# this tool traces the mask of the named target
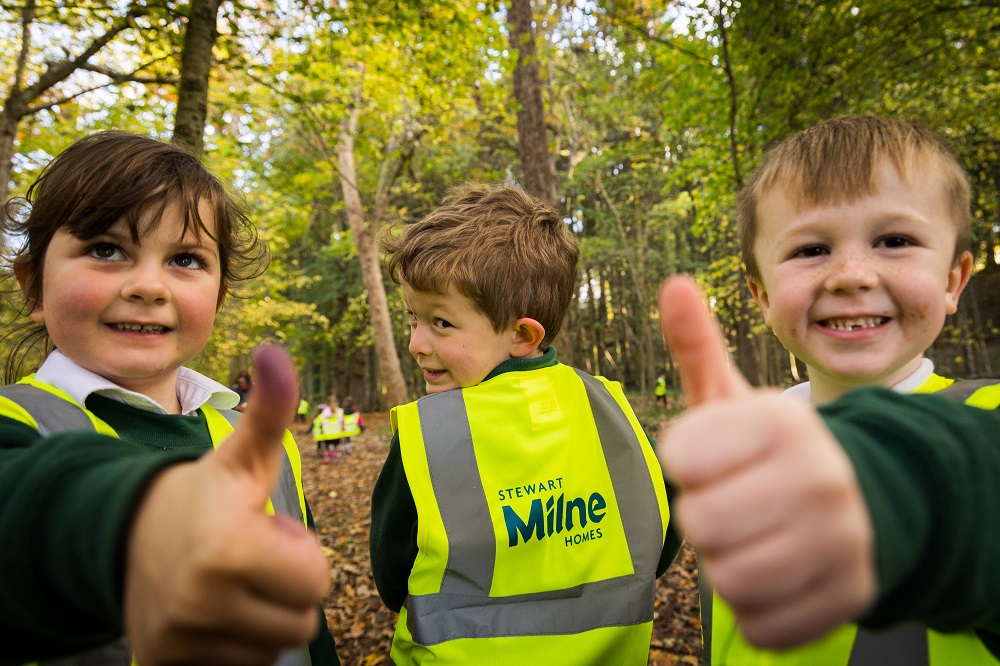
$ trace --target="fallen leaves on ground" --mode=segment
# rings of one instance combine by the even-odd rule
[[[353,453],[340,455],[337,460],[326,462],[317,455],[314,441],[309,434],[295,432],[302,456],[303,484],[315,521],[320,542],[331,564],[332,589],[324,602],[326,620],[336,640],[338,654],[344,666],[381,666],[391,664],[388,655],[397,615],[385,608],[376,591],[369,563],[368,544],[371,492],[388,450],[389,434],[387,414],[365,414],[366,431],[352,440]],[[649,664],[659,666],[698,666],[701,653],[696,570],[693,551],[685,547],[669,571],[658,580]]]

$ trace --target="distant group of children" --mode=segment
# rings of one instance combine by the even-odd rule
[[[316,451],[326,462],[338,459],[340,454],[340,446],[343,442],[345,454],[352,453],[351,437],[359,435],[365,428],[362,415],[358,410],[352,396],[346,396],[341,404],[336,394],[331,394],[325,403],[317,408],[312,424],[312,434],[316,444]]]
[[[692,281],[673,278],[660,291],[660,325],[682,377],[689,410],[654,441],[644,432],[618,384],[559,363],[553,343],[576,289],[578,248],[559,213],[515,187],[464,186],[421,221],[383,234],[387,272],[401,288],[410,326],[409,350],[421,369],[428,396],[391,410],[392,440],[372,496],[371,565],[379,595],[399,615],[390,654],[395,663],[647,664],[657,577],[669,567],[684,536],[699,549],[706,582],[702,607],[706,658],[723,665],[1000,664],[1000,533],[993,518],[1000,507],[999,383],[961,383],[939,376],[925,355],[970,277],[968,180],[940,137],[913,124],[873,117],[847,117],[821,123],[776,145],[740,194],[739,214],[749,286],[771,330],[808,367],[810,383],[789,396],[750,387],[728,364],[725,341]],[[142,137],[108,132],[79,141],[56,158],[29,192],[30,214],[10,230],[26,239],[12,266],[36,332],[48,333],[48,357],[35,374],[0,391],[0,534],[7,547],[0,550],[0,624],[5,664],[100,651],[106,663],[197,662],[339,664],[319,603],[328,586],[326,561],[307,529],[313,523],[302,489],[297,448],[285,428],[295,411],[296,381],[288,359],[273,347],[258,354],[253,393],[240,419],[233,393],[183,366],[205,346],[221,301],[261,255],[255,234],[218,182],[182,150]],[[324,456],[363,427],[351,400],[331,397],[315,416],[314,433]]]

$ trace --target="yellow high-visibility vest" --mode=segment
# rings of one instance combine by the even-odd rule
[[[343,414],[343,431],[342,433],[344,437],[349,437],[359,435],[361,432],[360,421],[362,415],[358,412],[354,412],[350,414]]]
[[[535,370],[504,373],[474,387],[434,394],[391,411],[391,426],[398,432],[403,464],[418,513],[417,542],[419,551],[408,580],[408,594],[398,619],[391,655],[396,664],[482,664],[517,663],[645,665],[647,661],[652,626],[655,579],[669,515],[661,468],[618,384],[559,365]]]

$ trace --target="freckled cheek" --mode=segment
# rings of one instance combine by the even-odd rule
[[[940,326],[943,321],[944,313],[944,288],[940,285],[927,280],[911,280],[896,282],[896,287],[893,294],[904,313],[904,319],[912,323],[924,320],[926,325]]]
[[[809,292],[805,291],[785,288],[770,292],[769,313],[770,326],[776,330],[783,329],[790,331],[807,327],[814,302]]]

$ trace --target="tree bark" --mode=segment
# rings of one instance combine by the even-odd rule
[[[365,215],[358,186],[354,157],[354,136],[357,129],[360,104],[355,103],[341,122],[337,153],[342,192],[352,237],[358,252],[362,275],[362,282],[367,292],[371,327],[387,404],[390,409],[408,401],[407,391],[395,345],[383,279],[373,232]]]
[[[188,147],[199,157],[203,151],[204,130],[207,116],[209,81],[212,65],[214,44],[218,36],[217,19],[221,0],[192,0],[181,55],[180,80],[173,138],[174,142]]]
[[[508,11],[511,45],[517,52],[517,64],[513,73],[514,94],[519,106],[517,114],[517,123],[523,182],[526,191],[550,204],[555,203],[555,179],[548,146],[541,77],[532,24],[532,9],[531,0],[511,0]]]
[[[16,151],[15,144],[19,123],[24,114],[24,105],[18,90],[12,90],[4,104],[4,108],[0,113],[0,202],[6,202],[10,192],[13,162],[13,157]]]
[[[517,121],[523,184],[526,191],[551,205],[556,205],[556,180],[552,158],[549,150],[541,76],[532,24],[533,13],[531,0],[511,0],[508,9],[508,20],[511,45],[517,53],[517,62],[513,74],[513,91],[518,104]],[[560,354],[562,362],[572,365],[576,365],[576,353],[568,332],[563,325],[553,342]]]
[[[736,358],[737,366],[752,385],[758,386],[766,382],[759,350],[752,339],[752,323],[755,311],[748,288],[741,283],[737,293],[738,306],[735,310],[738,353]],[[739,190],[743,186],[738,139],[738,91],[729,53],[729,45],[722,0],[719,1],[716,18],[723,57],[724,70],[729,94],[729,148],[733,171],[734,190]]]

